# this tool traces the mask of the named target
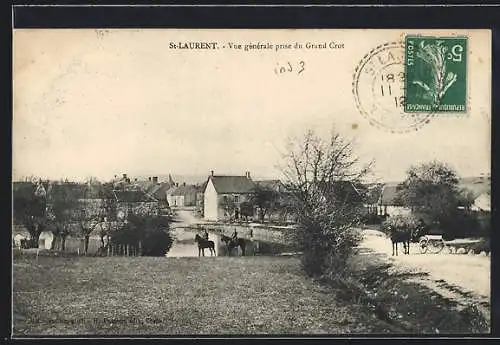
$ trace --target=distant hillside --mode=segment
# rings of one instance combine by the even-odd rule
[[[187,184],[197,184],[205,182],[205,181],[208,177],[208,174],[207,176],[195,175],[189,175],[171,174],[173,181],[180,184],[185,182]],[[168,174],[164,174],[160,175],[143,175],[131,176],[132,179],[136,178],[139,180],[146,180],[150,177],[155,176],[157,176],[159,182],[168,182],[169,176]]]
[[[189,175],[175,174],[171,174],[173,181],[180,184],[185,182],[187,184],[201,184],[207,181],[208,175]],[[142,175],[130,176],[131,179],[137,178],[139,180],[146,180],[150,177],[157,176],[159,182],[168,182],[169,174],[160,174],[158,175]],[[252,176],[252,180],[260,180],[277,179],[275,178],[265,177],[259,176]],[[240,174],[243,175],[245,174]]]

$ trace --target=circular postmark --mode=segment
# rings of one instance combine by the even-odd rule
[[[352,89],[358,111],[374,126],[395,133],[402,133],[417,130],[430,121],[434,113],[404,113],[405,80],[404,59],[404,42],[392,42],[377,46],[364,56],[356,68],[354,74]]]

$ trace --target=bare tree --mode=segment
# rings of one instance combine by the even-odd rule
[[[371,163],[363,165],[354,154],[352,141],[347,140],[333,130],[328,140],[323,139],[312,130],[308,130],[301,139],[290,139],[284,158],[285,164],[283,168],[283,172],[286,178],[294,213],[297,219],[297,230],[293,233],[292,240],[300,246],[304,253],[303,262],[305,270],[311,275],[322,275],[337,271],[345,267],[345,263],[353,248],[360,239],[359,234],[351,229],[358,225],[363,212],[363,206],[361,197],[357,191],[356,185],[362,182],[370,169]]]
[[[231,196],[226,196],[221,199],[221,200],[219,205],[223,208],[225,217],[231,221],[234,217],[237,207],[237,206],[235,202]]]
[[[105,237],[106,239],[106,243],[109,245],[112,234],[120,228],[122,224],[118,221],[117,216],[117,201],[114,197],[113,190],[113,183],[106,183],[101,186],[100,191],[102,221],[100,224],[99,236],[100,236],[102,248],[106,247],[105,246]]]
[[[52,244],[52,249],[60,250],[64,251],[66,238],[75,230],[75,224],[78,217],[78,196],[74,184],[69,183],[53,184],[51,192],[48,196],[48,217],[54,237]]]
[[[91,199],[89,200],[80,200],[78,208],[78,215],[76,220],[78,228],[79,234],[83,237],[84,241],[84,254],[87,255],[90,240],[90,236],[95,229],[100,225],[103,218],[102,206],[99,200],[95,200]]]

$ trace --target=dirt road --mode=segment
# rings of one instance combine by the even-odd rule
[[[363,231],[364,239],[360,246],[377,253],[389,263],[393,264],[395,269],[401,271],[424,272],[429,274],[425,277],[418,277],[418,282],[431,288],[443,296],[454,300],[460,304],[475,303],[485,308],[489,308],[491,295],[490,286],[490,257],[474,255],[448,254],[420,254],[417,244],[412,244],[410,248],[410,255],[402,255],[401,249],[397,256],[392,256],[392,249],[390,240],[381,232],[370,230]]]
[[[174,223],[174,228],[176,226],[175,225],[180,226],[188,226],[194,224],[199,223],[199,219],[195,217],[194,212],[194,210],[190,209],[179,209],[177,210],[176,211],[176,219],[179,223]]]

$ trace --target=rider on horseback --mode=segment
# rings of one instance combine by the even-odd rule
[[[207,241],[209,240],[209,235],[206,229],[205,229],[203,234],[203,238]]]
[[[233,235],[232,233],[232,239],[233,243],[237,244],[238,242],[237,232],[235,228]]]

